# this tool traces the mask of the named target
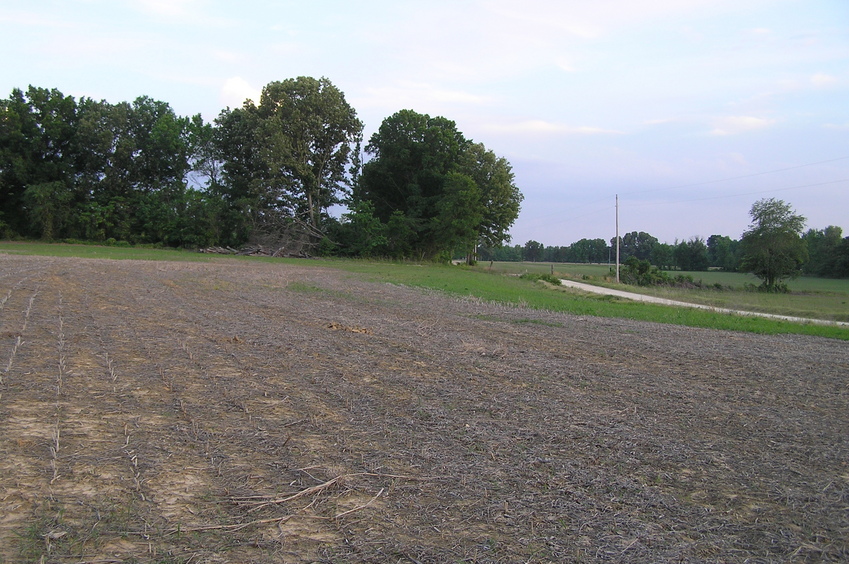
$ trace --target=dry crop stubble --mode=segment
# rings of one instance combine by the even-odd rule
[[[0,555],[7,560],[243,562],[416,562],[702,561],[759,559],[764,561],[837,560],[847,557],[849,486],[848,352],[844,342],[796,336],[770,337],[565,315],[448,297],[438,293],[362,281],[347,274],[316,267],[223,260],[211,263],[169,263],[0,256],[0,360],[5,366],[0,391]]]

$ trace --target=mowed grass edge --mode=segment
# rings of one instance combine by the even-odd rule
[[[123,260],[199,261],[238,260],[269,262],[284,264],[291,262],[337,269],[366,277],[371,280],[436,290],[460,297],[472,297],[488,301],[518,305],[539,309],[581,315],[618,318],[695,327],[766,334],[798,334],[849,340],[849,329],[837,326],[808,324],[745,316],[723,314],[691,308],[681,308],[643,303],[606,296],[585,295],[541,283],[467,267],[431,264],[335,259],[312,260],[257,257],[230,257],[192,252],[158,249],[36,243],[0,242],[0,253]]]
[[[847,322],[849,317],[849,279],[835,279],[808,277],[793,278],[788,282],[790,292],[777,294],[752,291],[751,288],[760,284],[760,280],[751,274],[717,271],[691,272],[670,271],[671,276],[682,275],[689,276],[702,286],[686,288],[663,286],[638,287],[628,286],[628,291],[657,297],[727,309],[823,320]],[[611,266],[564,263],[513,263],[499,262],[491,266],[487,263],[477,267],[490,271],[506,274],[534,273],[547,274],[553,269],[555,277],[572,279],[611,288],[624,289],[612,282]]]

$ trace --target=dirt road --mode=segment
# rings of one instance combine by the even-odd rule
[[[801,336],[764,336],[543,312],[380,283],[306,262],[299,265],[221,259],[208,264],[0,256],[0,560],[10,562],[117,562],[444,563],[846,561],[849,557],[849,391],[849,349],[845,342]]]

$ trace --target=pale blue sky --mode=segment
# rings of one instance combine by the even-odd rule
[[[717,234],[738,238],[749,223],[748,209],[758,198],[775,197],[789,202],[818,229],[834,223],[849,231],[849,0],[505,0],[357,1],[83,0],[0,2],[0,97],[30,84],[116,103],[143,95],[168,102],[181,115],[200,113],[210,121],[226,106],[238,106],[269,82],[304,75],[329,78],[345,95],[366,125],[366,139],[384,118],[403,108],[454,119],[462,133],[510,160],[526,201],[512,231],[514,244],[533,239],[548,245],[566,245],[584,237],[610,239],[614,233],[614,196],[620,194],[620,231],[646,231],[664,241]]]

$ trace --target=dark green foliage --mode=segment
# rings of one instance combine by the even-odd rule
[[[682,241],[675,246],[672,252],[675,266],[681,270],[688,271],[707,271],[709,264],[708,249],[704,242],[701,238],[695,237],[687,241]]]
[[[311,245],[318,243],[332,226],[328,211],[329,206],[340,203],[347,190],[346,168],[350,160],[353,145],[359,143],[363,126],[341,92],[326,78],[299,77],[269,84],[263,89],[259,107],[249,101],[241,108],[224,110],[216,120],[216,130],[212,140],[213,154],[221,163],[222,174],[212,189],[227,202],[222,219],[227,233],[237,237],[257,236],[280,237],[301,238]]]
[[[0,226],[5,234],[52,239],[111,240],[172,246],[239,245],[260,226],[279,227],[281,215],[299,224],[312,237],[320,236],[329,206],[339,202],[344,189],[351,144],[359,140],[362,125],[340,91],[327,81],[303,77],[267,85],[259,108],[247,103],[244,108],[222,112],[214,127],[198,117],[178,117],[167,103],[143,96],[130,103],[115,104],[83,98],[77,101],[56,91],[31,87],[25,92],[16,88],[0,105]]]
[[[805,217],[796,214],[790,205],[780,200],[770,199],[762,199],[753,204],[750,213],[753,222],[741,238],[741,250],[742,258],[740,269],[744,272],[750,272],[761,278],[763,291],[771,292],[786,291],[784,280],[800,274],[800,267],[808,258],[807,246],[801,235],[805,222]]]
[[[620,273],[620,281],[626,284],[640,286],[667,286],[683,288],[708,288],[701,280],[695,281],[691,275],[677,274],[673,276],[659,269],[646,260],[641,260],[631,255],[624,263]],[[719,290],[724,289],[720,284],[709,287]]]
[[[620,272],[620,281],[625,284],[641,286],[664,285],[670,283],[670,278],[666,273],[651,265],[650,261],[643,259],[639,259],[635,256],[631,256],[626,259]]]
[[[381,222],[374,214],[374,208],[371,202],[365,201],[356,203],[351,210],[343,216],[340,223],[331,234],[336,245],[334,254],[338,254],[342,256],[357,256],[364,257],[389,256],[389,242],[387,225]]]
[[[558,286],[562,284],[561,279],[551,274],[539,273],[525,273],[519,276],[521,279],[535,281],[542,281]]]
[[[710,267],[719,268],[726,271],[736,271],[739,264],[739,241],[733,240],[729,236],[712,235],[707,239],[708,259]]]
[[[188,244],[199,239],[196,224],[182,215],[190,208],[194,216],[207,214],[205,197],[187,188],[187,177],[191,169],[192,140],[189,134],[192,121],[176,116],[167,103],[141,97],[130,103],[110,104],[83,98],[79,102],[56,91],[30,87],[26,93],[17,89],[0,105],[0,208],[10,230],[22,236],[58,239],[116,240],[137,243],[162,243],[175,246]]]
[[[540,243],[530,239],[525,245],[522,252],[522,260],[530,262],[535,262],[543,259],[544,246]]]
[[[365,150],[374,157],[362,167],[362,176],[357,179],[352,196],[352,206],[368,201],[373,207],[373,213],[387,228],[387,251],[391,256],[443,260],[449,259],[455,249],[463,249],[470,258],[477,244],[496,246],[508,240],[507,230],[518,215],[521,195],[513,182],[512,170],[506,160],[497,157],[482,145],[470,142],[458,131],[454,122],[442,117],[432,117],[409,110],[402,110],[384,120],[379,129],[371,138]]]
[[[829,226],[822,230],[809,229],[802,237],[808,249],[809,259],[803,266],[803,273],[810,275],[828,277],[849,277],[849,238],[842,238],[842,228],[835,226]]]
[[[644,232],[633,231],[620,238],[620,260],[624,262],[629,257],[633,256],[641,260],[650,260],[654,246],[658,244],[658,240],[649,234]],[[616,244],[616,238],[611,238],[611,245],[615,250]]]
[[[675,264],[674,255],[674,246],[664,243],[658,243],[653,246],[651,254],[650,261],[661,270],[668,270],[673,268]]]

